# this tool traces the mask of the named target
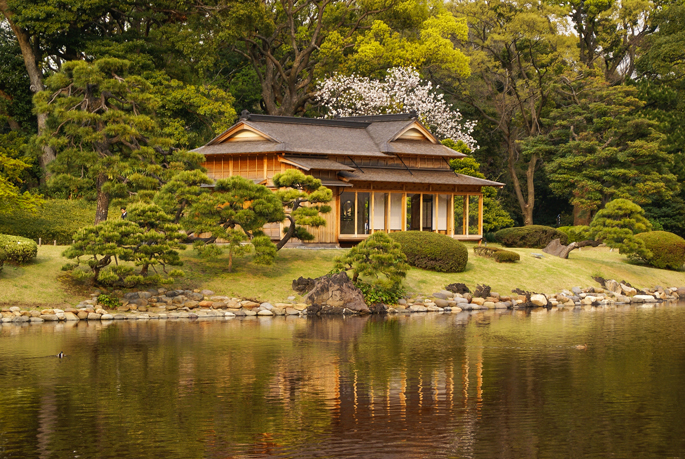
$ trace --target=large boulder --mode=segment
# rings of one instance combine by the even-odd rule
[[[341,272],[330,276],[323,276],[317,279],[313,288],[304,298],[305,301],[308,305],[322,307],[317,313],[342,313],[346,312],[363,313],[369,313],[370,311],[364,300],[362,292],[354,285],[345,272]]]
[[[448,291],[461,294],[470,293],[469,289],[465,284],[461,283],[453,283],[446,286],[445,289]]]
[[[304,294],[310,291],[315,287],[316,280],[311,278],[305,278],[301,276],[297,279],[293,280],[292,285],[293,290],[300,294]]]
[[[559,239],[553,239],[543,250],[543,252],[556,256],[561,258],[568,259],[569,253],[577,247],[576,243],[574,242],[569,245],[563,245]]]

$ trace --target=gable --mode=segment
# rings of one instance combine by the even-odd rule
[[[391,139],[391,141],[406,140],[427,142],[434,143],[432,144],[438,143],[434,136],[423,126],[419,123],[415,121],[406,126]]]
[[[249,129],[244,129],[233,134],[228,137],[225,141],[265,141],[269,140],[264,136],[257,132]]]

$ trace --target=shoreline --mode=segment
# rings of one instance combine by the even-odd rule
[[[121,303],[116,308],[111,309],[98,302],[99,292],[91,294],[91,298],[80,303],[76,307],[23,309],[18,306],[0,308],[1,324],[13,324],[92,321],[202,319],[226,319],[256,317],[269,317],[354,316],[359,314],[343,307],[340,314],[318,314],[319,307],[296,301],[294,296],[288,297],[287,303],[258,302],[248,299],[216,295],[211,290],[169,290],[161,288],[116,295]],[[604,288],[575,288],[551,295],[519,291],[511,296],[491,292],[489,287],[479,285],[474,293],[468,292],[461,293],[445,290],[428,295],[415,295],[401,300],[397,305],[383,305],[375,310],[377,314],[399,315],[428,313],[451,314],[492,310],[520,310],[542,308],[559,310],[568,309],[579,309],[626,305],[657,304],[685,299],[685,287],[655,288],[642,290],[611,280],[603,280]]]

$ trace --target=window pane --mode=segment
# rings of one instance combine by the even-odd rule
[[[355,192],[343,192],[340,197],[340,234],[354,234],[355,199]]]
[[[420,194],[407,194],[407,218],[406,229],[411,230],[418,231],[420,228]]]
[[[370,193],[357,193],[357,233],[358,235],[370,233],[370,224],[369,220],[370,216]]]
[[[374,193],[374,230],[385,230],[386,204],[388,197],[388,193]]]
[[[464,216],[465,202],[466,196],[454,196],[454,235],[465,235],[464,220]]]
[[[449,201],[450,195],[438,195],[438,202],[436,207],[437,211],[437,230],[442,232],[443,231],[447,232],[447,225],[449,213]]]
[[[402,194],[394,193],[390,195],[391,206],[390,204],[390,220],[389,218],[390,229],[400,231],[402,228]]]
[[[434,211],[433,207],[434,199],[434,195],[424,194],[423,196],[422,219],[423,231],[433,231],[434,227]]]
[[[476,235],[480,234],[479,223],[479,196],[469,196],[469,235]]]

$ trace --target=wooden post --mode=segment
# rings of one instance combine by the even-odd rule
[[[450,194],[448,199],[449,203],[448,214],[448,234],[452,237],[454,237],[455,232],[454,231],[454,194]]]
[[[39,237],[38,245],[41,246],[42,244],[42,238]]]
[[[484,235],[483,230],[483,195],[479,195],[478,211],[479,213],[479,233],[482,237]]]
[[[407,194],[405,191],[402,195],[402,210],[401,217],[402,215],[401,227],[402,231],[406,231],[406,227],[407,213],[406,211],[407,207]]]
[[[423,231],[423,193],[419,193],[419,220],[419,231]],[[412,216],[413,218],[413,214],[412,212]]]
[[[386,233],[390,233],[389,223],[390,219],[390,215],[391,195],[390,193],[386,193],[384,196],[384,204],[385,208],[384,215],[384,229]]]
[[[263,158],[263,169],[264,179],[266,179],[268,178],[267,169],[267,158],[266,154]]]
[[[231,177],[233,176],[233,172],[234,160],[232,157],[229,161],[229,177]]]
[[[358,234],[358,210],[357,206],[358,204],[357,200],[358,196],[358,192],[355,191],[355,201],[353,206],[354,212],[354,235],[357,236]]]

